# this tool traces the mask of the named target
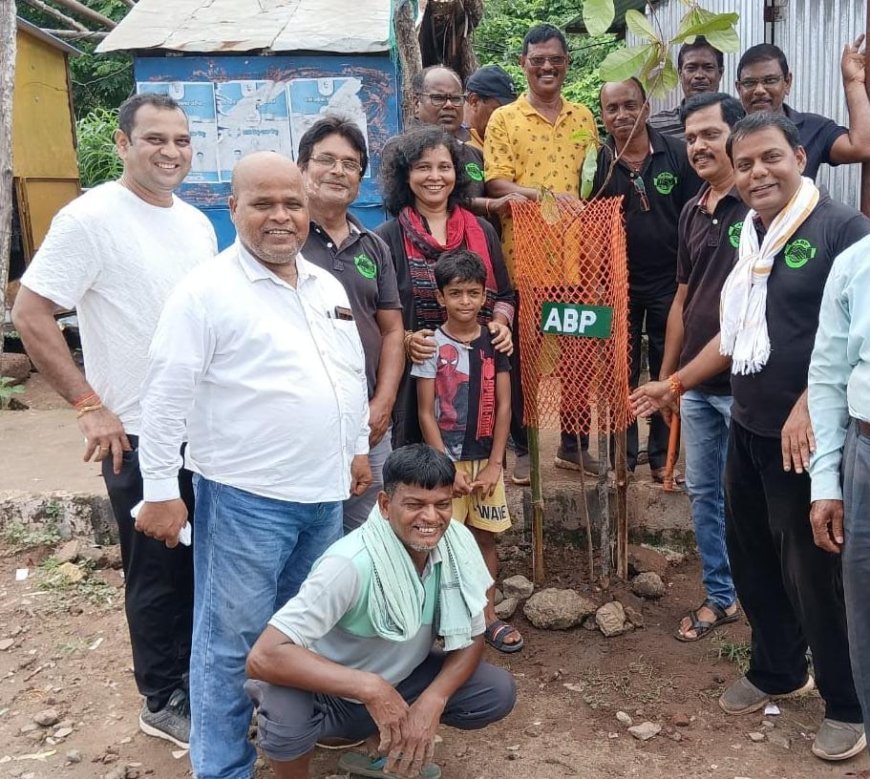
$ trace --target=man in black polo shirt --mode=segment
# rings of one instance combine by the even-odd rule
[[[677,69],[684,98],[675,108],[662,110],[649,118],[649,125],[663,134],[685,139],[684,125],[681,112],[688,99],[698,94],[718,92],[724,69],[724,56],[722,52],[711,45],[704,36],[698,35],[693,42],[683,44],[678,53]]]
[[[697,94],[683,104],[688,160],[705,183],[699,195],[688,202],[681,215],[678,234],[677,290],[668,319],[664,357],[659,378],[664,379],[693,359],[719,331],[719,295],[736,259],[740,231],[747,209],[734,186],[734,170],[725,148],[732,127],[746,114],[738,100],[721,92]],[[716,626],[737,620],[736,596],[725,543],[724,470],[732,403],[729,373],[727,369],[683,395],[680,406],[686,466],[686,488],[690,498],[697,545],[701,560],[706,599],[702,605],[684,616],[674,636],[680,641],[695,641],[709,634]]]
[[[365,140],[357,125],[338,117],[327,117],[315,123],[300,139],[297,163],[302,173],[308,197],[310,231],[302,252],[306,259],[331,272],[345,287],[364,349],[370,408],[370,462],[373,483],[361,496],[352,496],[344,503],[344,529],[348,533],[365,521],[382,487],[383,462],[391,451],[390,420],[399,382],[404,369],[403,324],[393,262],[386,244],[351,215],[347,210],[356,198],[368,161]]]
[[[836,165],[870,161],[870,103],[865,86],[865,56],[862,46],[863,34],[854,44],[845,46],[841,60],[841,73],[851,125],[851,129],[837,125],[833,120],[817,114],[799,112],[784,103],[792,85],[792,78],[785,55],[779,47],[769,44],[762,44],[751,47],[742,56],[738,64],[736,87],[740,98],[747,113],[766,111],[784,114],[797,126],[801,144],[808,160],[803,174],[815,180],[820,164]]]
[[[599,152],[598,165],[593,191],[604,196],[623,195],[629,274],[629,307],[631,342],[631,386],[636,387],[639,380],[641,335],[645,327],[648,338],[650,374],[658,377],[662,365],[667,318],[676,289],[677,232],[679,217],[684,205],[700,190],[701,182],[688,163],[685,145],[682,141],[661,134],[647,125],[649,109],[643,87],[635,78],[621,82],[607,82],[600,90],[601,116],[608,134]],[[656,481],[662,482],[667,451],[668,427],[661,417],[654,417],[650,424],[648,450],[651,473]],[[632,472],[637,464],[638,430],[635,422],[628,431],[627,466]]]
[[[773,697],[787,697],[811,690],[815,684],[807,669],[806,648],[810,644],[817,681],[826,709],[811,751],[823,760],[842,760],[857,754],[866,747],[861,711],[852,678],[839,557],[815,546],[809,520],[810,500],[809,458],[815,445],[807,405],[807,379],[825,281],[835,257],[870,232],[870,220],[851,208],[833,201],[801,174],[807,161],[794,124],[782,114],[755,113],[738,122],[728,142],[737,189],[750,208],[741,231],[738,262],[722,289],[720,334],[666,381],[647,386],[633,395],[635,410],[643,414],[672,403],[675,397],[716,375],[731,363],[732,417],[726,468],[726,541],[737,594],[752,627],[752,654],[748,673],[728,688],[719,703],[729,715],[758,711]]]

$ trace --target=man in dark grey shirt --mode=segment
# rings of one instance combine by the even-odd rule
[[[687,99],[697,94],[718,92],[720,83],[724,70],[724,58],[723,53],[711,45],[704,36],[697,36],[694,42],[683,44],[679,51],[677,65],[684,98],[678,105],[671,109],[663,110],[650,117],[649,124],[660,133],[684,140],[685,134],[681,111]]]
[[[404,366],[402,315],[393,262],[386,244],[351,215],[347,210],[356,198],[368,161],[365,140],[357,125],[338,117],[327,117],[315,123],[300,140],[297,162],[303,174],[308,200],[310,231],[302,253],[307,260],[329,271],[341,282],[347,293],[364,350],[370,409],[370,462],[373,484],[361,496],[351,496],[344,504],[344,528],[347,533],[365,521],[382,486],[381,475],[384,460],[391,450],[389,430],[393,405]]]

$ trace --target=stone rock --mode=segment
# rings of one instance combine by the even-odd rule
[[[504,580],[502,584],[502,590],[505,598],[515,598],[519,600],[523,600],[528,598],[534,593],[534,584],[524,576],[520,575],[516,575]]]
[[[93,574],[96,578],[114,588],[119,589],[124,586],[124,579],[122,573],[114,569],[110,568],[96,571]]]
[[[767,739],[770,743],[785,749],[790,749],[790,739],[774,730],[767,733]]]
[[[626,631],[626,617],[623,605],[615,600],[604,605],[598,609],[595,615],[595,619],[598,626],[605,637],[611,637],[620,635]]]
[[[531,737],[536,738],[540,737],[543,733],[543,729],[541,723],[535,722],[524,729],[524,734]]]
[[[8,638],[0,640],[0,651],[5,651],[9,649],[13,646],[15,642],[14,638]]]
[[[623,606],[625,614],[628,621],[636,628],[644,628],[644,620],[643,613],[639,610],[631,606]]]
[[[80,763],[82,760],[82,756],[80,751],[76,749],[70,749],[66,754],[66,760],[70,763]]]
[[[587,630],[592,631],[598,631],[598,626],[594,615],[590,615],[585,617],[582,623],[582,627]]]
[[[80,557],[82,545],[80,539],[72,539],[59,547],[53,555],[58,564],[71,563],[75,563]]]
[[[617,711],[615,716],[618,721],[622,724],[627,727],[631,727],[633,724],[632,718],[626,712],[622,711]]]
[[[60,717],[56,709],[50,708],[41,711],[34,715],[33,720],[35,723],[43,727],[49,727],[59,722]]]
[[[579,624],[587,616],[595,612],[596,608],[595,604],[575,591],[570,589],[547,588],[532,595],[526,602],[524,606],[524,614],[534,626],[543,629],[566,629]]]
[[[56,739],[61,739],[65,738],[73,733],[73,729],[70,727],[59,727],[51,736]]]
[[[81,568],[70,562],[65,562],[57,567],[57,571],[64,579],[69,584],[75,584],[81,582],[85,577],[85,573]]]
[[[495,611],[496,615],[499,619],[506,620],[511,618],[519,605],[518,598],[510,597],[503,600],[495,605]]]
[[[758,732],[749,732],[748,736],[750,740],[756,743],[764,741],[766,737],[764,733]]]
[[[634,593],[639,596],[648,599],[660,599],[665,593],[665,585],[661,578],[658,574],[651,572],[646,572],[638,575],[633,578],[631,582],[631,588]]]
[[[679,727],[688,727],[690,724],[690,718],[687,714],[683,713],[677,713],[672,716],[671,721],[674,726]]]
[[[500,588],[495,588],[494,593],[494,604],[497,605],[504,600],[504,595]]]
[[[89,560],[95,568],[102,569],[117,569],[121,568],[120,549],[118,545],[110,545],[108,546],[85,546],[81,548],[79,555],[80,559]]]
[[[655,573],[661,577],[664,577],[668,564],[667,558],[659,552],[642,546],[634,545],[630,545],[628,549],[628,568],[630,574],[635,575],[650,572]]]
[[[646,741],[652,739],[661,732],[661,725],[647,721],[635,726],[628,728],[628,732],[635,738],[641,741]]]
[[[0,376],[11,378],[10,385],[16,385],[24,383],[29,378],[32,368],[30,360],[25,354],[13,353],[4,353],[0,355]]]

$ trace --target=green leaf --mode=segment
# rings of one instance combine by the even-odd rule
[[[625,19],[628,29],[637,36],[641,38],[645,38],[653,42],[659,39],[655,30],[645,15],[634,9],[625,12]]]
[[[597,145],[594,141],[586,145],[584,160],[581,171],[581,189],[580,194],[582,199],[587,200],[592,193],[593,184],[597,168],[597,163],[598,149]]]
[[[582,12],[584,23],[590,35],[600,35],[606,33],[612,24],[615,16],[614,0],[585,0],[583,4],[583,12]]]
[[[591,142],[594,142],[595,136],[588,130],[580,129],[573,132],[570,137],[572,141],[581,145],[587,145]]]
[[[679,81],[678,73],[671,57],[667,56],[662,65],[654,70],[651,74],[651,82],[650,95],[658,97],[664,96],[678,85]]]
[[[603,81],[623,81],[634,75],[648,57],[650,52],[656,50],[655,44],[648,44],[641,46],[628,47],[611,52],[599,66],[599,75]]]
[[[661,44],[654,44],[649,47],[650,49],[649,53],[642,65],[639,71],[638,76],[645,87],[649,88],[652,79],[652,75],[662,64],[664,57],[664,46]]]
[[[740,39],[737,31],[733,29],[723,31],[713,31],[707,34],[706,38],[710,44],[721,51],[727,53],[740,51]]]
[[[715,32],[725,32],[733,29],[739,19],[739,15],[735,13],[714,14],[703,9],[696,8],[689,12],[682,20],[677,34],[671,43],[693,42],[696,36],[702,35],[706,37]]]

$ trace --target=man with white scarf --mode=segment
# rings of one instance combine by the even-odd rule
[[[448,456],[422,443],[395,449],[384,462],[384,488],[366,523],[333,545],[322,555],[297,595],[276,613],[248,656],[246,689],[259,708],[259,743],[277,779],[307,778],[315,743],[324,739],[369,739],[369,754],[345,753],[338,766],[344,771],[369,777],[393,776],[436,779],[442,772],[429,761],[440,722],[462,729],[480,729],[506,716],[514,706],[516,691],[511,673],[482,661],[486,592],[492,581],[471,531],[451,519],[454,466]],[[444,651],[432,647],[437,636],[444,638]]]
[[[815,444],[807,403],[807,377],[825,281],[836,256],[870,232],[870,221],[853,209],[833,201],[802,174],[807,160],[794,124],[782,115],[758,112],[736,124],[727,147],[735,168],[735,183],[743,200],[751,207],[741,231],[738,262],[722,290],[720,332],[695,359],[664,381],[649,385],[634,397],[634,410],[643,415],[673,404],[679,395],[731,364],[734,401],[726,466],[726,538],[736,591],[752,628],[752,655],[748,671],[720,697],[720,707],[731,715],[761,710],[771,699],[790,697],[812,690],[816,682],[807,670],[806,649],[809,644],[825,712],[811,751],[825,760],[847,760],[866,747],[862,717],[850,667],[840,559],[816,546],[808,519],[810,504],[809,460]]]

